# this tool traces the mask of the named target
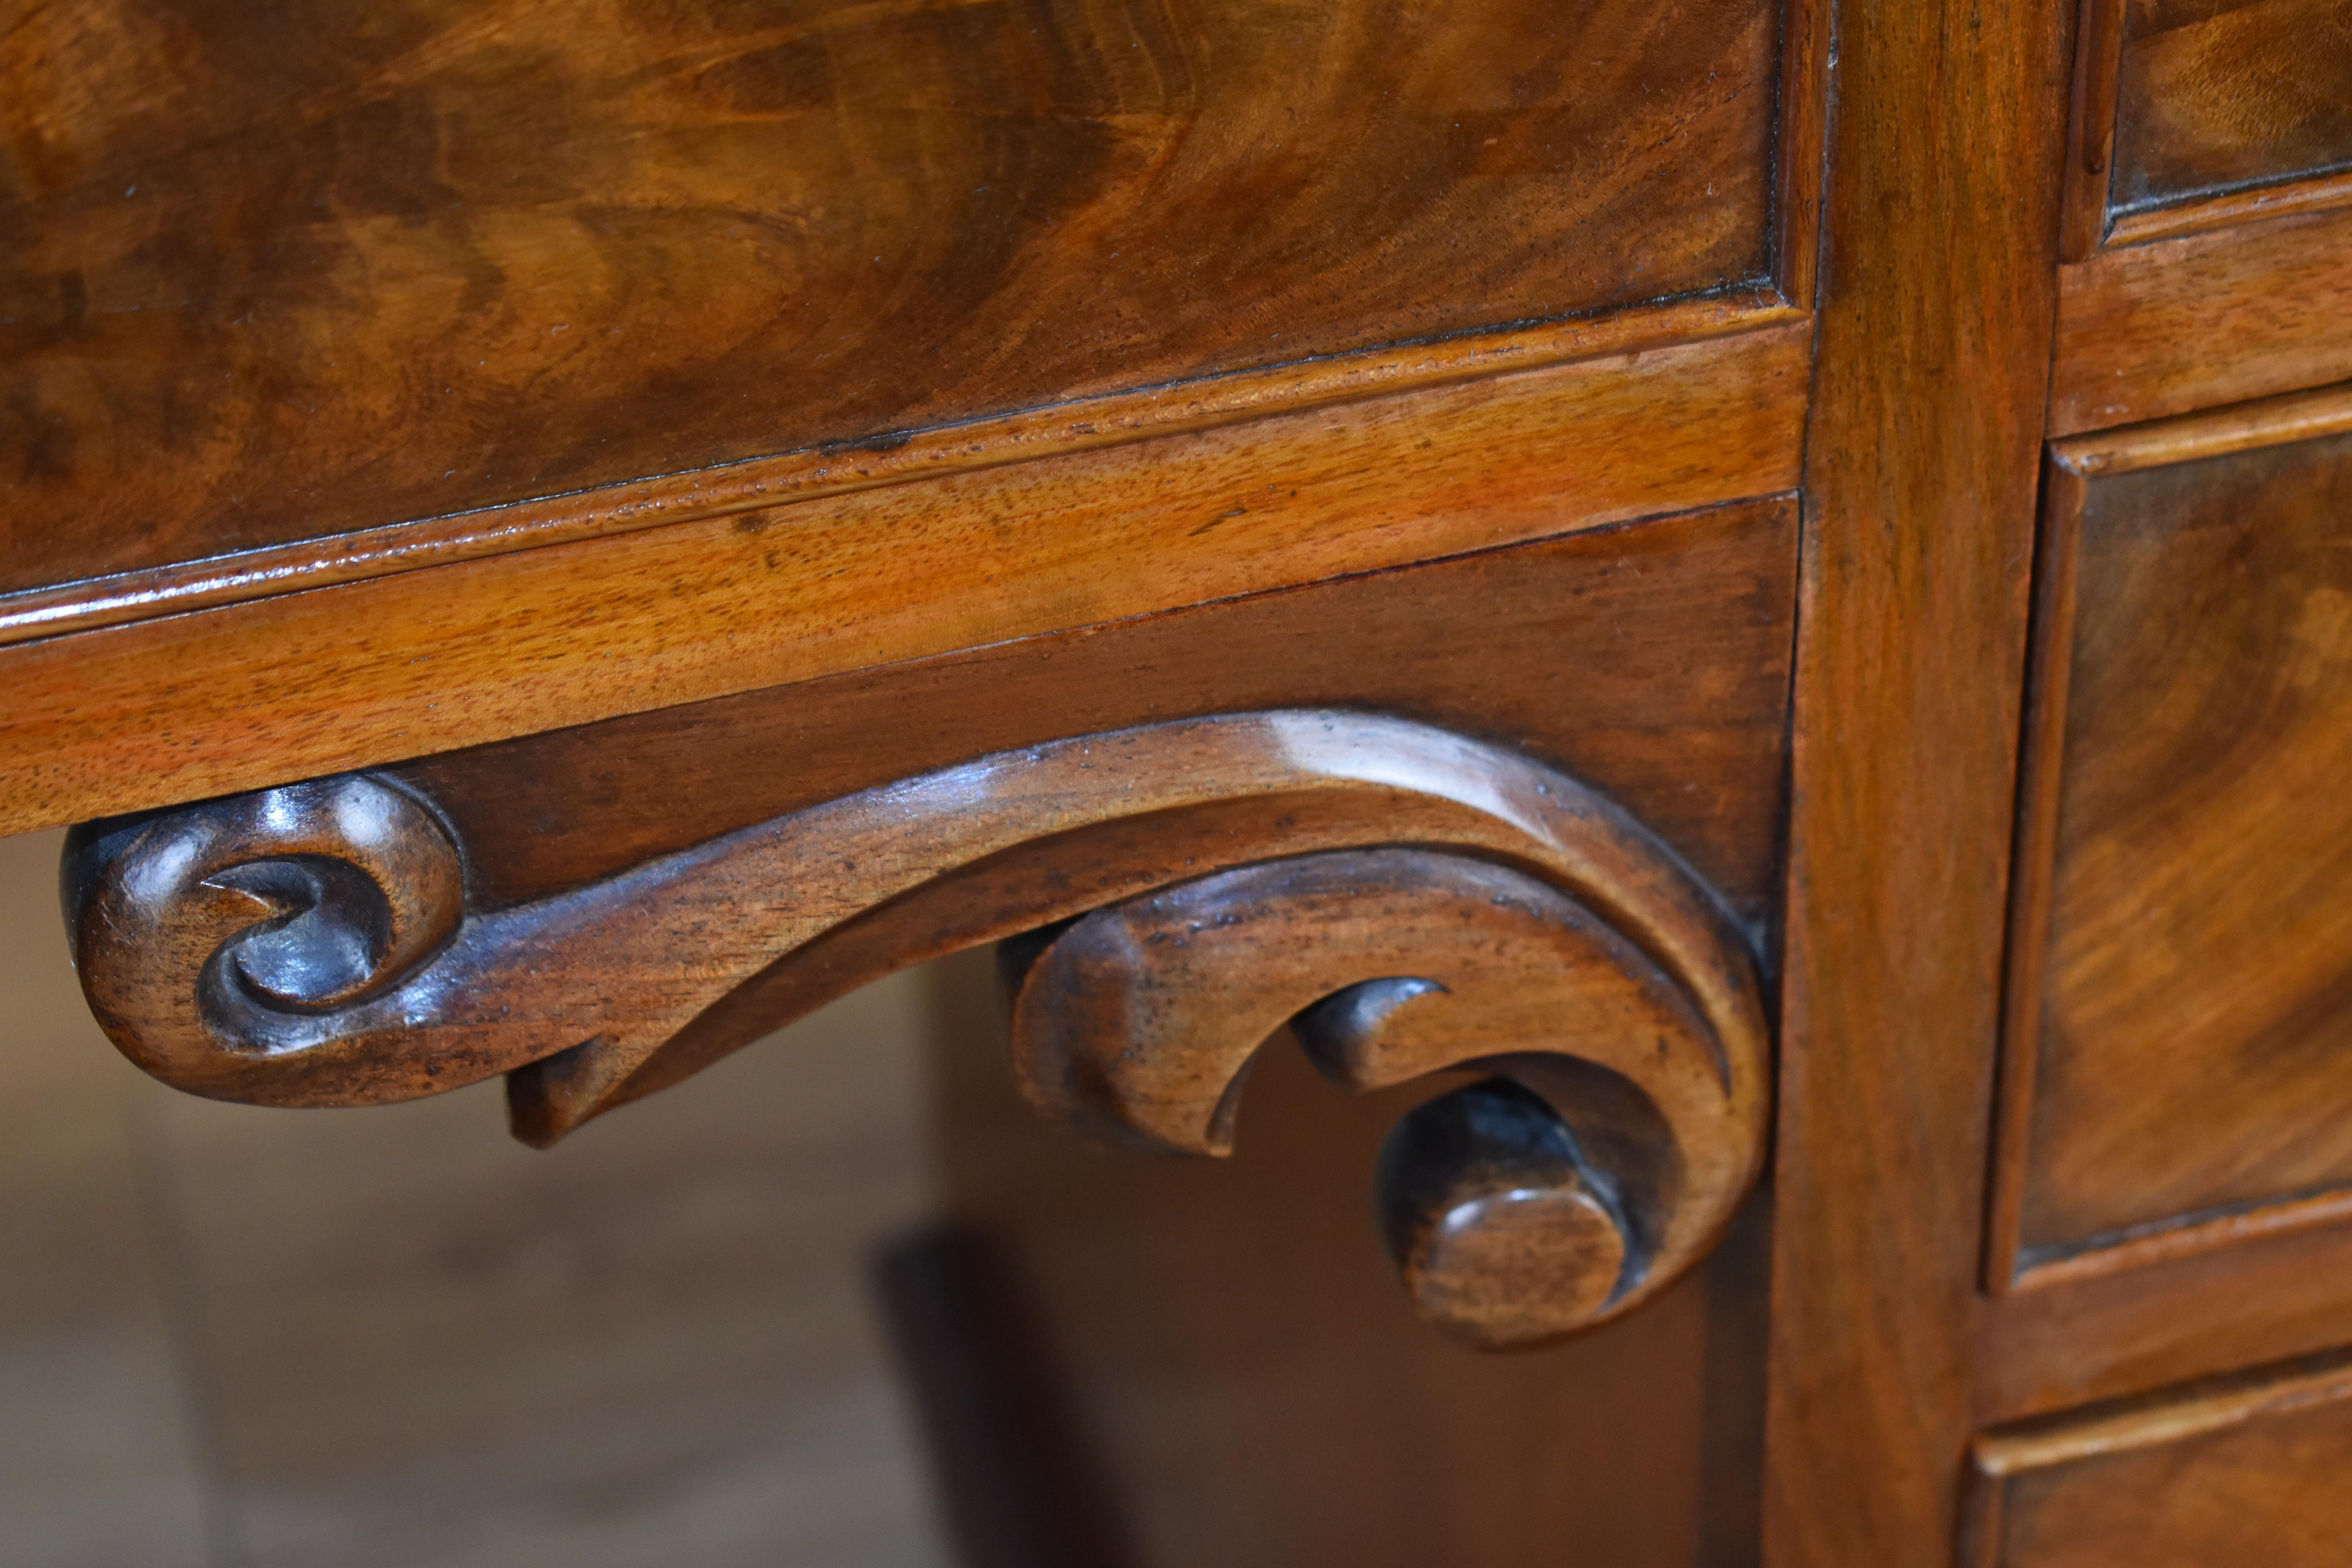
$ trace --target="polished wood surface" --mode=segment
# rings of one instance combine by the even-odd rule
[[[1451,1257],[1398,1256],[1430,1315],[1484,1344],[1539,1340],[1634,1306],[1703,1255],[1759,1171],[1769,1048],[1748,936],[1676,856],[1612,803],[1574,780],[1497,749],[1402,721],[1295,710],[1178,721],[1003,752],[782,816],[531,904],[484,910],[465,897],[462,847],[421,800],[361,774],[82,829],[67,852],[65,894],[84,987],[101,1025],[131,1059],[176,1088],[266,1105],[357,1105],[420,1097],[507,1070],[516,1133],[542,1145],[893,968],[1082,914],[1035,962],[1015,1004],[1015,1065],[1042,1109],[1183,1152],[1229,1151],[1234,1087],[1262,1039],[1295,1013],[1335,1074],[1366,1089],[1488,1058],[1535,1057],[1510,1075],[1556,1106],[1593,1152],[1587,1218],[1610,1218],[1622,1251],[1599,1293],[1555,1297],[1558,1225],[1505,1194],[1484,1215],[1462,1183],[1513,1157],[1478,1123],[1451,1148],[1403,1141],[1383,1180],[1390,1193],[1446,1194]],[[1205,911],[1156,937],[1118,935],[1170,906],[1118,902],[1178,883],[1165,898]],[[1102,931],[1117,952],[1173,942],[1150,975],[1087,956]],[[1328,853],[1394,840],[1506,860],[1517,872],[1446,856]],[[1240,947],[1183,931],[1255,926]]]
[[[1808,347],[1802,324],[1794,323],[1130,445],[587,541],[0,649],[0,676],[18,696],[0,715],[0,831],[219,794],[1024,636],[1783,489],[1793,483]]]
[[[2186,423],[2116,455],[2092,441],[2062,448],[2047,529],[2029,824],[2022,840],[2035,894],[2018,922],[1995,1275],[2094,1266],[2120,1243],[2132,1254],[2190,1242],[2167,1231],[2209,1220],[2221,1239],[2263,1221],[2260,1206],[2294,1202],[2338,1215],[2348,1205],[2319,1195],[2352,1182],[2352,1144],[2341,1116],[2352,1089],[2337,1044],[2347,1023],[2342,980],[2352,946],[2352,902],[2339,894],[2352,847],[2352,803],[2336,781],[2352,760],[2352,636],[2342,624],[2352,520],[2352,434],[2304,434],[2324,421],[2352,426],[2352,397],[2298,399],[2274,423],[2227,416]]]
[[[2202,1387],[2160,1394],[2116,1408],[2053,1419],[1986,1435],[1973,1451],[1978,1504],[1962,1568],[2140,1568],[2255,1563],[2298,1568],[2338,1562],[2352,1527],[2352,1491],[2341,1483],[2352,1453],[2352,1366],[2340,1355],[2269,1369]]]
[[[2269,1360],[2352,1346],[2352,1226],[2223,1224],[2193,1248],[2138,1256],[2126,1267],[2063,1274],[1981,1302],[1977,1324],[1978,1368],[1974,1400],[1979,1421],[1995,1424],[2144,1392],[2149,1388],[2234,1372]]]
[[[356,1105],[413,1098],[533,1065],[514,1091],[518,1132],[548,1142],[613,1103],[665,1082],[888,969],[1082,913],[1108,900],[1258,858],[1398,840],[1456,846],[1518,862],[1596,907],[1670,969],[1721,1037],[1761,1041],[1745,936],[1681,861],[1612,803],[1575,781],[1496,748],[1405,721],[1296,709],[1177,721],[994,753],[771,819],[530,904],[485,908],[467,895],[463,847],[432,810],[387,780],[350,775],[79,828],[66,857],[65,896],[86,992],[110,1037],[148,1071],[193,1092],[270,1105]],[[871,973],[828,970],[814,997],[793,986],[816,939],[865,920],[897,937]],[[708,1010],[751,981],[799,1005],[709,1035]]]
[[[1763,1155],[1769,1062],[1759,997],[1733,1016],[1574,900],[1525,874],[1453,855],[1386,848],[1302,857],[1230,870],[1089,913],[1024,960],[1012,1002],[1011,1046],[1017,1076],[1030,1102],[1064,1123],[1159,1152],[1229,1153],[1234,1144],[1242,1079],[1265,1039],[1286,1023],[1328,1077],[1361,1093],[1467,1064],[1496,1075],[1419,1108],[1392,1131],[1382,1151],[1377,1200],[1391,1258],[1422,1315],[1468,1343],[1493,1349],[1533,1344],[1634,1310],[1711,1249],[1753,1184]]]
[[[1806,455],[1804,562],[1793,721],[1763,1562],[1770,1568],[1946,1568],[1955,1531],[1958,1462],[1970,1426],[1969,1336],[1984,1188],[1985,1110],[1991,1077],[2032,502],[2049,374],[2066,68],[2063,16],[2041,4],[1944,6],[1881,0],[1842,7],[1814,389]]]
[[[1162,1568],[1206,1563],[1260,1568],[1336,1562],[1372,1568],[1549,1568],[1563,1556],[1640,1568],[1727,1568],[1755,1562],[1769,1217],[1761,1194],[1699,1269],[1634,1312],[1557,1344],[1503,1356],[1475,1354],[1419,1325],[1396,1285],[1381,1235],[1364,1212],[1361,1182],[1399,1120],[1450,1087],[1431,1081],[1359,1096],[1338,1090],[1279,1038],[1252,1069],[1233,1158],[1220,1161],[1137,1160],[1067,1138],[1042,1137],[1008,1070],[1001,1009],[978,954],[946,962],[932,1059],[941,1106],[941,1169],[953,1215],[978,1231],[1024,1286],[1025,1321],[1047,1363],[1041,1371],[1085,1465],[1056,1491],[1087,1515],[1097,1502],[1117,1525],[1118,1556],[1081,1561]]]
[[[1272,10],[1211,0],[1100,11],[1053,6],[422,4],[375,16],[125,0],[99,9],[33,6],[0,47],[14,154],[0,165],[1,291],[12,347],[1,404],[20,500],[0,537],[0,588],[25,588],[1046,404],[1068,397],[1660,298],[1765,277],[1770,265],[1778,20],[1769,0],[1391,6],[1329,0]]]
[[[2079,16],[2062,243],[2063,259],[2080,262],[2100,248],[2346,202],[2352,143],[2352,33],[2330,0],[2083,0]]]
[[[2328,204],[2263,221],[2107,249],[2088,261],[2061,268],[2059,324],[2052,378],[2050,428],[2054,436],[2100,429],[2352,380],[2352,186]]]
[[[2228,187],[2211,194],[2119,215],[2109,226],[2108,238],[2116,246],[2145,243],[2156,239],[2253,223],[2272,217],[2290,216],[2352,205],[2352,169],[2285,182]]]
[[[1250,419],[1706,338],[1795,317],[1772,288],[1735,288],[1621,311],[1343,354],[1167,385],[1129,389],[903,434],[862,446],[828,445],[432,518],[0,595],[0,645],[207,608],[683,521],[741,513],[801,500],[1209,429]]]
[[[425,759],[388,772],[429,797],[468,846],[469,887],[490,906],[538,900],[733,830],[964,758],[1175,715],[1265,709],[1285,700],[1400,715],[1490,740],[1594,783],[1672,844],[1752,927],[1765,928],[1779,873],[1789,673],[1795,629],[1796,507],[1785,498],[1670,517],[740,695]]]
[[[2123,12],[2129,0],[2079,0],[2074,51],[2074,78],[2066,134],[2066,157],[2062,174],[2060,256],[2065,261],[2080,261],[2096,250],[2108,235],[2116,131],[2116,97],[2120,68]]]
[[[2123,5],[2111,205],[2124,211],[2233,185],[2288,178],[2352,163],[2352,19],[2335,0],[2130,0]]]
[[[1921,1568],[1950,1563],[1969,1476],[2020,1508],[1969,1544],[2026,1565],[2169,1549],[2097,1521],[2111,1460],[2010,1461],[2134,1409],[2193,1405],[2251,1368],[2352,1345],[2343,1033],[2341,529],[2352,472],[2352,103],[2341,6],[2308,0],[1525,5],[1096,9],[489,6],[269,23],[189,5],[167,53],[152,6],[0,26],[1,210],[26,216],[1,263],[17,458],[0,588],[0,826],[105,815],[73,889],[93,996],[136,1055],[194,1088],[290,1100],[383,1097],[508,1069],[517,1127],[536,1142],[703,1070],[773,1022],[927,955],[1006,938],[1019,1076],[1055,1119],[1162,1147],[1248,1150],[1260,1041],[1288,1037],[1350,1088],[1469,1066],[1397,1123],[1376,1189],[1389,1269],[1457,1337],[1499,1343],[1654,1310],[1698,1333],[1661,1240],[1727,1214],[1754,1149],[1692,1062],[1778,1035],[1769,1269],[1740,1272],[1767,1444],[1704,1537],[1595,1524],[1627,1561]],[[1183,1339],[1241,1310],[1154,1252],[1188,1226],[1324,1255],[1210,1206],[1054,1222],[1060,1174],[982,1202],[1027,1263],[1121,1280],[1045,1282],[1051,1336],[1132,1417],[1133,1356],[1153,1356],[1231,1426],[1286,1406]],[[1526,1530],[1444,1525],[1384,1498],[1366,1508],[1234,1506],[1276,1561],[1517,1561],[1530,1531],[1606,1513],[1521,1502]],[[1136,1538],[1240,1562],[1200,1470],[1144,1443],[1108,1467],[1163,1510]],[[1350,1433],[1328,1471],[1361,1496],[1408,1484],[1405,1445]],[[1433,1460],[1538,1474],[1465,1433],[1464,1405]],[[557,150],[521,174],[478,161],[522,128]],[[1686,1509],[1691,1446],[1640,1436]],[[1639,1364],[1694,1399],[1688,1338]],[[1366,1398],[1422,1384],[1404,1356],[1359,1374]],[[1352,735],[1345,765],[1294,742],[1298,725]],[[1562,1016],[1549,1063],[1505,1048]]]

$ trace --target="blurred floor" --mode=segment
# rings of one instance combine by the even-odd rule
[[[54,893],[57,835],[0,839],[0,1563],[15,1568],[502,1568],[788,1564],[795,1568],[945,1568],[909,1415],[887,1365],[866,1278],[872,1247],[930,1209],[922,1076],[923,975],[870,987],[671,1092],[598,1122],[550,1153],[508,1141],[496,1083],[409,1105],[341,1112],[260,1110],[184,1098],[130,1068],[89,1020],[68,966]]]

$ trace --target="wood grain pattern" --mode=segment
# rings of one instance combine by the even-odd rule
[[[2062,261],[2080,261],[2094,253],[2109,233],[2116,132],[2116,106],[2122,50],[2123,13],[2129,0],[2080,0],[2076,20],[2073,92],[2068,127],[2068,156],[2063,178],[2060,254]]]
[[[2312,174],[2352,162],[2352,19],[2335,0],[2131,0],[2122,13],[2112,205],[2126,211],[2219,188]]]
[[[2352,1364],[2337,1355],[2287,1364],[2200,1387],[2168,1392],[2110,1409],[2068,1415],[1985,1435],[1972,1453],[1978,1503],[1966,1568],[2113,1568],[2238,1562],[2315,1565],[2338,1561],[2352,1526],[2352,1491],[2342,1485],[2344,1468],[2352,1459]]]
[[[146,1071],[193,1093],[271,1105],[358,1105],[423,1097],[507,1069],[516,1133],[541,1145],[873,978],[821,940],[839,929],[887,931],[882,970],[1082,914],[1030,963],[1014,1003],[1014,1061],[1033,1099],[1051,1114],[1177,1152],[1229,1152],[1238,1080],[1263,1040],[1290,1018],[1333,1076],[1365,1089],[1473,1064],[1507,1073],[1530,1113],[1511,1116],[1496,1086],[1415,1115],[1381,1164],[1399,1265],[1425,1316],[1482,1346],[1533,1343],[1634,1308],[1711,1247],[1761,1168],[1770,1068],[1760,994],[1745,933],[1669,849],[1587,785],[1491,747],[1392,719],[1279,710],[1113,731],[996,755],[784,816],[540,902],[486,911],[463,900],[461,849],[427,806],[387,783],[353,774],[84,830],[68,844],[65,902],[85,992],[110,1037]],[[1390,836],[1467,854],[1358,849]]]
[[[2341,1116],[2352,1089],[2339,1050],[2352,966],[2352,900],[2342,896],[2352,818],[2337,780],[2352,761],[2352,633],[2340,624],[2352,590],[2344,564],[2352,538],[2352,436],[2310,433],[2352,420],[2352,400],[2337,395],[2164,428],[2117,455],[2091,441],[2060,448],[2068,481],[2053,487],[2036,682],[2041,711],[2023,844],[2040,907],[2021,910],[2011,1011],[1993,1282],[2042,1280],[2194,1243],[2172,1227],[2211,1221],[2207,1241],[2231,1240],[2266,1222],[2258,1206],[2298,1201],[2305,1223],[2341,1216],[2352,1152]],[[2253,446],[2267,424],[2277,445]]]
[[[923,655],[1789,488],[1808,352],[1801,324],[1097,451],[570,544],[0,650],[0,675],[20,697],[0,714],[0,830],[114,812],[361,766]]]
[[[869,978],[807,956],[821,937],[858,925],[893,932],[883,971],[1051,922],[1232,864],[1404,839],[1503,858],[1578,897],[1675,977],[1725,1050],[1761,1062],[1762,1020],[1745,934],[1671,851],[1590,787],[1507,752],[1404,721],[1307,710],[1177,721],[999,753],[792,813],[533,903],[487,910],[462,896],[461,848],[432,812],[390,782],[350,775],[80,829],[69,845],[64,882],[84,990],[110,1037],[148,1071],[188,1091],[263,1104],[353,1105],[417,1098],[509,1069],[517,1131],[550,1142],[595,1113],[677,1077]],[[713,1023],[713,1004],[751,990],[803,1005]],[[688,1033],[694,1048],[663,1058],[672,1041]],[[824,971],[814,1000],[799,973]]]
[[[2050,430],[2055,436],[2101,429],[2323,385],[2352,377],[2352,208],[2335,206],[2228,228],[2108,248],[2089,260],[2061,268],[2058,339],[2052,375]]]
[[[925,771],[939,763],[1171,716],[1267,709],[1286,700],[1397,714],[1496,742],[1595,783],[1656,830],[1760,931],[1778,881],[1787,694],[1794,633],[1797,508],[1786,498],[1653,521],[739,695],[425,759],[387,771],[432,800],[467,846],[469,889],[487,905],[529,902],[754,823]]]
[[[1815,388],[1808,428],[1804,556],[1794,715],[1763,1554],[1768,1568],[1945,1568],[1954,1538],[1959,1463],[1971,1429],[1969,1356],[2025,626],[2024,587],[2049,366],[2066,79],[2065,17],[2047,5],[1870,1],[1841,6]]]
[[[1977,1326],[1976,1408],[1980,1422],[1997,1423],[2045,1414],[2352,1343],[2352,1229],[2345,1226],[2246,1227],[2227,1244],[2142,1258],[2129,1268],[2090,1272],[1986,1300]]]
[[[1754,1182],[1762,1159],[1770,1064],[1761,1033],[1717,1032],[1668,973],[1575,901],[1520,872],[1423,849],[1381,849],[1308,856],[1237,868],[1088,913],[1026,960],[1013,991],[1010,1037],[1016,1075],[1029,1101],[1060,1122],[1162,1152],[1230,1153],[1242,1079],[1265,1040],[1286,1023],[1328,1078],[1361,1093],[1467,1065],[1496,1075],[1418,1107],[1390,1135],[1381,1159],[1376,1198],[1392,1261],[1423,1317],[1471,1345],[1502,1349],[1538,1343],[1634,1310],[1710,1251]]]
[[[2118,215],[2108,227],[2109,242],[2119,246],[2252,223],[2273,217],[2296,216],[2352,205],[2352,172],[2339,172],[2279,184],[2232,187],[2211,194]]]
[[[1062,399],[1761,279],[1769,267],[1777,22],[1771,0],[1391,5],[1334,0],[1285,5],[817,5],[783,11],[719,3],[417,4],[365,16],[118,0],[98,8],[36,6],[0,42],[10,155],[0,166],[0,317],[10,322],[5,430],[19,504],[8,514],[0,586],[21,588],[829,442],[847,442]]]
[[[2105,244],[2121,246],[2352,202],[2352,29],[2327,0],[2082,0],[2061,255],[2068,263],[2086,259]]]
[[[932,1074],[939,1086],[941,1166],[952,1211],[980,1223],[1028,1283],[1036,1329],[1138,1563],[1267,1568],[1340,1562],[1360,1568],[1557,1568],[1564,1554],[1594,1563],[1711,1568],[1754,1563],[1769,1213],[1760,1197],[1699,1269],[1637,1311],[1555,1345],[1507,1356],[1476,1356],[1423,1327],[1408,1310],[1360,1188],[1400,1114],[1445,1086],[1427,1083],[1354,1096],[1322,1080],[1301,1050],[1269,1047],[1251,1071],[1234,1157],[1210,1161],[1125,1158],[1076,1139],[1042,1136],[1007,1068],[1002,1009],[988,964],[976,954],[939,964]]]
[[[829,445],[310,540],[0,595],[0,646],[691,520],[742,513],[801,500],[1212,428],[1244,419],[1685,342],[1796,318],[1769,289],[1729,290],[1592,317],[1416,343],[1063,402],[1047,408],[972,419],[860,446]]]

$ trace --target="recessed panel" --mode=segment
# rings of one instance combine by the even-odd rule
[[[2122,212],[2206,192],[2318,172],[2352,162],[2352,12],[2338,0],[2127,0],[2118,85],[2112,205]]]
[[[2079,513],[2071,645],[2050,655],[2068,661],[2035,1075],[2022,1175],[2020,1239],[2026,1266],[2148,1232],[2268,1206],[2352,1184],[2352,436],[2336,436],[2091,479]]]
[[[1205,374],[1690,293],[1766,272],[1779,28],[1774,0],[1171,0],[1165,4],[925,0],[580,0],[276,6],[235,0],[107,0],[33,9],[0,35],[1,590],[173,561]]]

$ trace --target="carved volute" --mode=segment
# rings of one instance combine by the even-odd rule
[[[1285,1025],[1334,1080],[1369,1090],[1459,1068],[1482,1075],[1406,1114],[1376,1174],[1381,1225],[1405,1285],[1423,1315],[1474,1343],[1529,1343],[1626,1311],[1703,1256],[1758,1174],[1764,1140],[1769,1059],[1754,965],[1741,931],[1677,858],[1603,796],[1521,756],[1422,725],[1359,714],[1288,710],[1175,721],[1005,752],[777,817],[532,904],[484,910],[467,900],[463,847],[426,802],[366,775],[331,779],[80,830],[68,847],[65,897],[87,994],[111,1037],[146,1070],[190,1092],[272,1105],[352,1105],[416,1097],[505,1071],[517,1135],[542,1145],[887,971],[974,944],[1042,931],[1013,944],[1012,1048],[1025,1093],[1048,1116],[1097,1135],[1171,1152],[1226,1152],[1248,1061]]]
[[[1374,849],[1319,854],[1239,868],[1087,915],[1053,941],[1022,974],[1013,1008],[1015,1069],[1031,1101],[1057,1120],[1165,1152],[1229,1152],[1243,1077],[1260,1042],[1286,1023],[1325,1074],[1350,1089],[1370,1091],[1461,1066],[1496,1075],[1421,1105],[1398,1124],[1381,1158],[1377,1198],[1391,1253],[1423,1315],[1474,1342],[1500,1345],[1538,1340],[1617,1314],[1700,1256],[1751,1177],[1760,1082],[1735,1069],[1706,1017],[1647,954],[1565,892],[1518,869],[1428,849]]]

